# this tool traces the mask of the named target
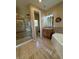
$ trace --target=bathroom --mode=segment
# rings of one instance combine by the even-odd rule
[[[58,59],[63,59],[63,3],[64,2],[60,1],[56,2],[56,5],[52,6],[51,5],[49,9],[47,5],[46,6],[44,5],[43,4],[46,2],[47,1],[43,1],[43,2],[44,3],[40,4],[38,1],[35,2],[31,1],[33,0],[30,1],[32,2],[28,1],[29,2],[25,3],[27,5],[20,5],[23,4],[22,0],[18,1],[20,0],[15,1],[17,2],[16,5],[16,58],[19,59],[28,59],[32,58],[30,59],[34,58],[32,59],[38,58],[36,59],[40,58],[38,59],[42,58],[46,58],[44,56],[47,56],[46,59],[53,59],[51,58]],[[35,5],[33,4],[37,2],[39,3],[39,5],[42,5],[44,6],[42,7],[43,6],[38,6],[36,3]],[[43,56],[39,56],[40,54],[42,55],[43,54],[45,55]],[[38,53],[38,56],[35,54]],[[22,57],[25,56],[27,57]],[[60,42],[61,40],[62,42]],[[43,9],[44,8],[46,9]],[[58,50],[59,49],[61,50]],[[28,51],[30,52],[27,52]],[[38,52],[39,51],[41,52]],[[25,52],[27,53],[24,53]],[[52,57],[49,57],[50,56]]]

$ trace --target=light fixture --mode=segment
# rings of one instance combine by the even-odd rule
[[[39,2],[42,2],[42,0],[39,0]]]

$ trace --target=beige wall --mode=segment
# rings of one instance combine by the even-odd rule
[[[59,4],[54,7],[53,8],[54,21],[54,27],[63,27],[63,3],[61,3]],[[62,19],[62,21],[58,23],[55,22],[56,17],[61,17]]]
[[[25,17],[26,17],[26,14],[30,13],[30,5],[25,6],[27,7],[22,7],[16,6],[16,11],[20,16]]]

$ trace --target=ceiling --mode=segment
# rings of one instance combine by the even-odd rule
[[[30,4],[35,6],[43,10],[46,10],[50,8],[59,3],[63,1],[64,0],[42,0],[42,2],[39,2],[39,0],[16,0],[16,5],[17,7],[21,7],[21,8],[26,6]]]

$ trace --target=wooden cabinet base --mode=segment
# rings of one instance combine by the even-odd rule
[[[43,36],[44,37],[50,39],[51,39],[53,33],[55,33],[54,29],[52,28],[43,28],[42,32]]]

